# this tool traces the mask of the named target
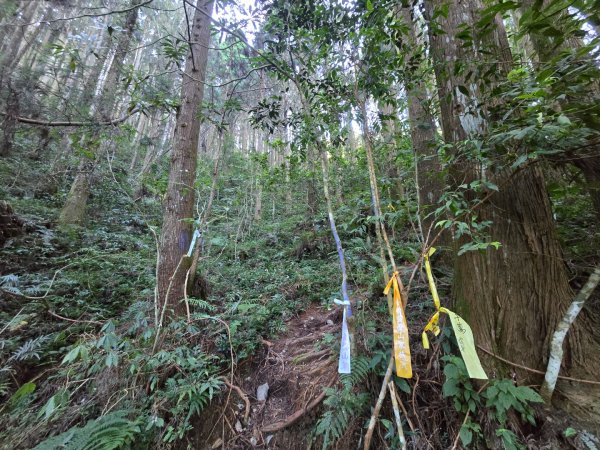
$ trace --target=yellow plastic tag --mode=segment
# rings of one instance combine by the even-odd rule
[[[401,283],[398,272],[394,272],[387,285],[384,290],[384,295],[387,295],[391,288],[393,288],[393,306],[392,310],[393,330],[393,337],[394,355],[396,371],[397,376],[403,378],[412,378],[412,371],[410,351],[408,329],[400,289]]]
[[[429,258],[436,250],[432,246],[425,256],[425,268],[436,311],[425,327],[422,336],[423,345],[425,349],[429,349],[429,341],[427,335],[428,330],[432,332],[437,336],[441,331],[438,324],[440,312],[448,314],[456,337],[460,352],[470,377],[478,379],[488,379],[487,375],[482,367],[475,348],[474,340],[472,331],[469,325],[458,315],[448,309],[441,306],[440,300],[432,273]]]
[[[470,327],[460,316],[445,308],[441,308],[442,311],[449,315],[451,322],[461,354],[470,378],[481,379],[488,379],[487,375],[482,367],[475,348],[474,340],[472,331]]]

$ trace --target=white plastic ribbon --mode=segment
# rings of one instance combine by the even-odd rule
[[[191,257],[194,249],[197,238],[199,238],[201,235],[200,231],[197,229],[195,229],[193,235],[192,240],[187,253],[187,257]]]
[[[335,303],[343,306],[343,311],[342,334],[340,348],[340,353],[338,367],[338,373],[343,374],[351,374],[351,363],[350,340],[347,322],[347,313],[350,306],[350,302],[342,301],[335,299],[334,302]]]

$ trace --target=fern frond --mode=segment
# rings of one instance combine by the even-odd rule
[[[36,446],[33,450],[111,450],[127,448],[137,440],[138,436],[141,432],[139,417],[134,420],[127,419],[132,411],[115,411],[99,418],[88,422],[84,427],[75,427],[59,435],[47,439]]]
[[[12,274],[8,274],[6,275],[0,276],[0,286],[2,286],[2,288],[13,287],[18,288],[19,284],[19,277],[16,275]]]
[[[10,383],[4,381],[0,381],[0,396],[2,396],[7,395],[10,390]]]
[[[322,449],[325,450],[331,445],[341,438],[346,432],[351,424],[353,418],[357,417],[361,413],[369,398],[368,394],[364,393],[355,394],[350,390],[346,388],[341,391],[334,389],[329,389],[327,393],[327,399],[323,402],[329,408],[317,422],[315,432],[316,437],[322,436],[323,442]]]
[[[19,285],[19,276],[12,274],[8,274],[0,277],[0,290],[4,291],[10,294],[19,295],[23,295]]]
[[[349,389],[361,383],[366,379],[369,374],[373,369],[370,364],[370,361],[367,357],[359,356],[352,359],[351,364],[351,374],[343,374],[340,376],[340,380],[345,389]]]
[[[205,311],[212,312],[216,311],[217,308],[213,305],[206,301],[202,299],[190,297],[188,300],[189,304],[195,307],[200,310]]]
[[[28,340],[17,349],[11,356],[7,361],[23,361],[34,358],[40,360],[40,350],[43,344],[49,339],[49,335],[44,335],[33,339]]]

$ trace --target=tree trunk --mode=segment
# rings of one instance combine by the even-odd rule
[[[407,71],[409,79],[405,81],[405,88],[407,95],[409,120],[412,144],[416,162],[416,174],[420,215],[424,240],[430,234],[434,233],[433,228],[435,217],[431,215],[443,192],[445,186],[441,164],[437,154],[437,135],[433,115],[427,107],[430,103],[425,80],[426,72],[424,65],[424,48],[419,41],[417,26],[408,7],[399,8],[401,16],[408,27],[408,34],[405,49],[413,52],[408,60]]]
[[[549,354],[550,339],[558,321],[569,306],[572,295],[555,229],[543,175],[539,167],[531,165],[512,173],[486,174],[486,167],[476,165],[465,157],[458,156],[451,170],[451,183],[453,187],[485,177],[499,186],[499,192],[493,193],[473,211],[479,221],[491,220],[490,239],[501,243],[500,250],[470,251],[456,258],[453,294],[458,311],[471,324],[477,344],[515,363],[543,371]],[[456,37],[466,22],[467,29],[474,30],[482,4],[479,0],[454,0],[450,5],[447,18],[439,20],[437,24],[444,32],[431,34],[431,50],[437,79],[444,135],[446,143],[459,144],[463,139],[485,137],[488,120],[493,120],[490,101],[484,98],[481,87],[465,80],[466,73],[471,71],[477,76],[483,70],[490,70],[492,84],[495,77],[503,77],[510,68],[510,58],[505,33],[498,18],[483,43],[475,36],[473,45],[464,45],[462,40]],[[593,330],[593,315],[587,314],[575,324],[569,336],[563,369],[572,376],[597,379],[600,368],[598,360],[598,332]],[[598,418],[597,404],[600,399],[600,388],[590,385],[569,386],[565,382],[559,388],[565,396],[557,400],[582,419]],[[542,382],[541,376],[518,370],[518,383]],[[508,370],[496,360],[488,359],[488,369],[495,368],[506,376]],[[432,17],[434,5],[426,1],[427,17]],[[479,46],[485,47],[486,52],[476,51]],[[463,94],[464,89],[469,90],[469,97]],[[475,200],[475,193],[470,192],[471,198]]]
[[[38,6],[37,2],[22,2],[23,7],[20,15],[21,17],[19,21],[22,24],[13,28],[12,37],[3,50],[3,54],[1,59],[0,78],[0,85],[1,87],[9,75],[13,68],[12,63],[15,59],[22,45],[28,28],[37,10]]]
[[[134,8],[127,13],[123,26],[123,30],[114,49],[114,55],[107,74],[106,79],[101,90],[99,110],[98,110],[100,118],[109,121],[112,115],[118,92],[119,80],[125,59],[128,53],[137,22],[138,16],[138,8]],[[130,0],[130,7],[138,6],[142,0]]]
[[[16,119],[19,114],[20,105],[18,98],[18,93],[12,86],[10,79],[7,85],[6,114],[3,119],[2,128],[3,133],[0,145],[0,156],[7,156],[10,154],[16,131],[17,123]]]
[[[262,217],[262,182],[261,177],[262,167],[258,164],[257,172],[255,175],[255,182],[256,186],[255,195],[254,207],[253,220],[259,222]],[[261,154],[265,152],[265,144],[264,135],[261,131],[257,131],[256,153]]]
[[[6,37],[12,29],[12,27],[8,25],[15,20],[20,12],[19,5],[15,2],[10,2],[6,5],[6,1],[2,8],[0,8],[0,53],[3,53],[5,48],[6,44],[8,44]],[[23,2],[23,4],[26,8],[27,3]]]
[[[93,90],[96,94],[91,106],[92,115],[99,120],[109,120],[115,103],[116,95],[123,63],[128,51],[138,17],[138,7],[129,11],[125,18],[123,34],[119,38],[114,51],[109,50],[103,68],[104,76],[100,72]],[[80,162],[76,175],[59,218],[59,222],[63,225],[73,224],[80,225],[84,223],[87,201],[89,197],[92,177],[99,154],[96,154],[94,159],[85,159]],[[131,7],[139,4],[141,0],[131,0]],[[90,139],[94,142],[99,136],[95,135]],[[97,153],[103,153],[100,149]]]
[[[16,119],[19,109],[18,92],[14,89],[10,78],[14,69],[13,62],[17,56],[19,50],[23,43],[28,27],[37,10],[38,5],[33,2],[29,3],[23,2],[20,14],[20,20],[21,26],[14,27],[13,35],[5,47],[0,55],[0,89],[4,90],[1,94],[6,97],[6,114],[2,122],[2,129],[3,133],[2,140],[0,144],[0,156],[6,156],[10,153],[16,130]]]
[[[21,61],[38,37],[43,28],[43,24],[36,24],[31,32],[27,35],[23,34],[23,43],[19,47],[17,51],[12,59],[6,61],[6,69],[11,72],[16,69]],[[42,17],[40,17],[40,21],[46,20],[48,16],[52,17],[51,10],[44,10],[42,13]]]
[[[76,175],[59,216],[59,223],[62,225],[83,225],[85,218],[86,207],[90,192],[90,180],[96,164],[95,161],[84,156],[80,161],[77,170]]]
[[[179,302],[184,296],[186,270],[190,259],[185,257],[191,242],[192,225],[191,221],[194,215],[195,193],[194,186],[196,170],[200,123],[197,112],[202,103],[210,37],[210,18],[213,7],[213,0],[199,0],[193,19],[191,52],[186,63],[181,94],[181,105],[175,129],[173,149],[171,155],[170,169],[160,241],[160,248],[157,275],[158,306],[161,311],[168,306],[174,310],[176,314],[183,314],[186,306]]]
[[[397,112],[393,106],[388,104],[378,104],[379,112],[385,116],[391,116],[395,118],[384,120],[382,132],[385,146],[386,146],[386,175],[389,180],[389,198],[396,201],[402,200],[404,196],[404,188],[400,168],[395,161],[395,151],[396,129],[395,119]]]

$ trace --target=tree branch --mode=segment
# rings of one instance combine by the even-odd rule
[[[90,18],[106,16],[114,14],[119,14],[128,12],[135,9],[143,7],[150,4],[154,0],[146,0],[145,2],[126,8],[119,10],[115,10],[104,13],[84,14],[77,16],[63,18],[59,18],[51,20],[45,20],[33,22],[25,24],[17,25],[11,25],[14,26],[27,26],[39,24],[44,23],[48,24],[56,22],[72,20],[82,18]]]
[[[563,343],[567,333],[586,302],[600,282],[600,266],[597,266],[589,277],[587,281],[580,291],[576,296],[556,328],[551,341],[550,354],[544,381],[541,388],[540,393],[546,402],[550,403],[559,375],[563,357]]]
[[[129,118],[141,110],[135,108],[132,112],[122,117],[108,121],[102,121],[98,122],[90,121],[85,122],[81,121],[47,121],[18,116],[13,118],[18,122],[30,125],[44,126],[49,127],[58,127],[81,126],[110,126],[117,125],[124,122]],[[0,115],[9,116],[5,113],[0,111]]]
[[[217,20],[209,16],[211,22],[217,25],[224,31],[239,39],[243,44],[264,60],[271,65],[281,74],[288,79],[292,81],[297,85],[297,81],[295,77],[295,74],[291,74],[287,71],[281,66],[273,59],[269,57],[249,43],[245,37],[221,23]],[[197,10],[203,15],[208,16],[208,14],[200,8],[193,4],[188,0],[183,1]]]

